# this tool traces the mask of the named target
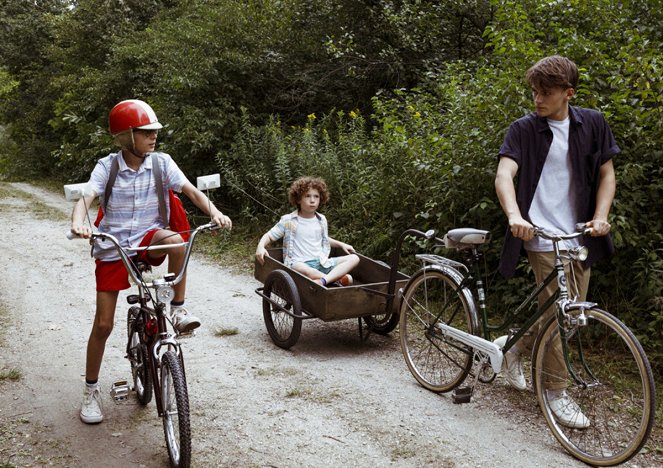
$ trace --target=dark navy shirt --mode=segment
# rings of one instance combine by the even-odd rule
[[[576,211],[579,217],[578,222],[590,221],[594,214],[599,181],[600,167],[620,151],[608,124],[600,112],[594,110],[569,106],[570,123],[569,128],[569,153],[572,171],[571,177],[576,191]],[[531,113],[512,123],[507,132],[500,150],[499,157],[508,157],[514,160],[518,166],[516,193],[516,200],[523,217],[529,221],[528,214],[541,173],[553,139],[553,135],[546,118]],[[513,236],[507,226],[506,235],[499,268],[500,273],[508,278],[514,275],[519,258],[523,248],[523,241]],[[611,237],[608,235],[600,237],[586,237],[583,242],[589,249],[589,256],[584,265],[590,266],[597,261],[610,255],[614,250]]]

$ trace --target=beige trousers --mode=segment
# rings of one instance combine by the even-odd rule
[[[544,360],[544,371],[547,376],[547,389],[561,389],[566,388],[567,372],[562,350],[561,341],[557,340],[551,352]],[[570,298],[580,301],[586,300],[591,268],[585,268],[581,262],[565,260],[564,264],[567,277],[567,286]],[[528,252],[528,259],[534,273],[537,284],[541,283],[554,268],[555,252]],[[555,312],[553,303],[516,346],[518,351],[531,353],[534,342],[543,325]],[[538,300],[539,304],[543,304],[558,291],[558,283],[554,279],[539,295]]]

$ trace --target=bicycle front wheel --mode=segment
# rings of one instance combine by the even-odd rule
[[[454,275],[436,268],[424,268],[411,277],[404,290],[400,313],[400,340],[402,353],[409,369],[417,381],[424,387],[434,392],[447,392],[461,384],[471,370],[473,359],[473,348],[444,335],[437,326],[442,323],[471,334],[475,334],[478,328],[476,311],[471,293],[465,288],[461,288],[462,277],[458,274]]]
[[[615,317],[599,308],[585,309],[586,325],[579,309],[569,311],[562,328],[562,341],[557,317],[553,316],[543,327],[534,349],[535,365],[534,375],[537,397],[547,423],[556,438],[573,456],[588,464],[596,466],[611,466],[625,462],[638,453],[649,437],[654,422],[655,404],[654,382],[650,365],[641,346],[631,331]]]
[[[189,467],[191,462],[191,437],[188,393],[183,370],[178,355],[172,351],[168,351],[163,354],[161,364],[161,397],[163,413],[163,425],[171,466],[176,467]]]

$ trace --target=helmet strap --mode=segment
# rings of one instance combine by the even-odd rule
[[[127,148],[131,154],[139,158],[144,160],[147,157],[148,153],[145,153],[141,155],[135,152],[135,142],[134,138],[133,129],[129,130],[131,137],[131,144],[129,148]]]

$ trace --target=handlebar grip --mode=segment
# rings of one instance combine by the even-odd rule
[[[593,228],[591,227],[587,227],[586,223],[576,223],[575,228],[576,232],[580,232],[584,235],[589,235],[593,232]]]
[[[66,233],[66,235],[67,239],[72,240],[78,239],[83,240],[90,240],[83,237],[77,235],[71,231],[70,231]],[[93,239],[99,234],[93,232],[91,235],[91,239]]]

